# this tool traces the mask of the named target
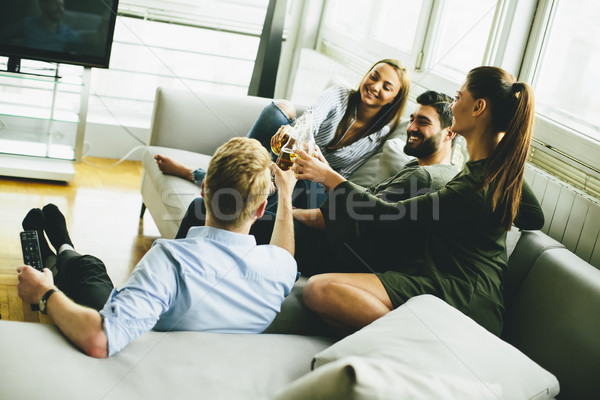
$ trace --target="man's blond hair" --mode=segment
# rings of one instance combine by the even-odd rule
[[[204,182],[204,195],[207,211],[217,224],[226,228],[236,228],[252,218],[259,207],[267,197],[270,188],[271,176],[269,168],[271,162],[271,158],[267,150],[257,140],[243,137],[237,137],[231,139],[216,150],[210,162]]]

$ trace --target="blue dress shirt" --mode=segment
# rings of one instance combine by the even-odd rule
[[[101,312],[104,330],[108,339],[109,356],[115,354],[136,338],[151,329],[160,331],[183,330],[228,333],[259,333],[266,329],[280,310],[281,303],[291,290],[297,277],[297,268],[295,260],[285,249],[272,245],[257,245],[254,236],[241,234],[210,227],[192,227],[185,239],[171,240],[159,239],[137,265],[122,289],[113,291]]]

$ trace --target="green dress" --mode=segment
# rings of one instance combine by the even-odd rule
[[[503,301],[502,294],[502,277],[507,265],[506,256],[506,231],[503,226],[498,212],[493,212],[491,195],[487,188],[481,191],[486,160],[468,162],[460,173],[439,191],[392,203],[381,200],[364,189],[347,182],[338,185],[330,195],[330,202],[334,202],[336,207],[344,207],[348,204],[372,203],[368,208],[379,225],[392,234],[396,234],[401,238],[408,232],[418,231],[426,249],[417,269],[409,273],[397,271],[392,265],[405,262],[400,253],[396,259],[389,259],[390,267],[387,272],[377,273],[395,308],[419,294],[432,294],[444,300],[495,334],[500,335],[502,328]],[[526,229],[539,229],[544,222],[539,204],[528,186],[524,185],[520,209],[515,224]],[[361,230],[361,224],[357,224],[357,229]]]

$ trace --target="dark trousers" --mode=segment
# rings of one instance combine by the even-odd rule
[[[71,250],[67,250],[60,253],[57,258],[57,264],[58,273],[55,279],[56,286],[70,298],[77,303],[98,310],[102,309],[114,287],[103,262],[96,257],[89,255],[83,255]]]

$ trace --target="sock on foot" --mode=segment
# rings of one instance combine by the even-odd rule
[[[22,222],[23,230],[36,230],[38,234],[38,239],[43,263],[49,256],[54,255],[48,244],[44,235],[44,218],[42,210],[38,208],[35,208],[30,210]]]
[[[69,236],[64,215],[60,211],[56,205],[52,204],[48,204],[42,208],[44,219],[44,229],[53,247],[57,250],[64,244],[68,244],[73,248],[73,244]]]

